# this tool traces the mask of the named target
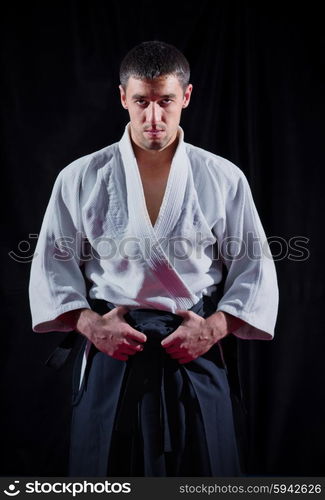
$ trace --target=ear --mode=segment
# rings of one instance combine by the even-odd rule
[[[123,87],[121,86],[123,85],[119,85],[120,95],[122,107],[123,105],[124,109],[127,109],[126,97],[126,93]]]
[[[191,85],[190,83],[185,90],[183,99],[183,103],[182,107],[185,108],[189,105],[190,100],[193,87],[192,83]]]

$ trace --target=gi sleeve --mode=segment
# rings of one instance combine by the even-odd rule
[[[269,340],[273,338],[278,306],[278,290],[275,266],[263,228],[254,203],[249,185],[243,173],[241,172],[225,195],[225,216],[221,233],[219,228],[219,236],[218,240],[220,256],[228,271],[223,296],[218,305],[218,310],[224,311],[243,320],[247,323],[232,333],[241,339],[262,339]]]
[[[81,217],[79,203],[79,181],[75,171],[66,167],[57,178],[44,217],[34,255],[31,268],[29,288],[30,305],[32,317],[32,325],[35,332],[68,331],[72,329],[64,324],[57,317],[68,311],[81,308],[90,308],[86,298],[86,284],[81,270],[82,260],[81,248],[82,244],[82,236]]]

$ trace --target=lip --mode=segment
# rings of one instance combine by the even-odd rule
[[[162,129],[151,129],[149,130],[145,130],[145,133],[149,135],[150,136],[155,137],[159,135],[164,132]]]

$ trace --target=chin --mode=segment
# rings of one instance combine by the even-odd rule
[[[161,141],[151,141],[149,142],[147,141],[142,143],[142,146],[144,149],[152,151],[153,150],[158,150],[163,149],[166,145],[166,143]]]
[[[165,145],[160,143],[151,143],[147,148],[147,149],[152,150],[159,150],[163,149]]]

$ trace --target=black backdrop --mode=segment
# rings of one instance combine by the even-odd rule
[[[324,330],[324,262],[322,245],[324,189],[321,181],[323,136],[321,128],[324,111],[322,104],[321,53],[322,17],[311,1],[305,9],[294,4],[285,10],[274,3],[224,2],[202,0],[196,3],[159,4],[140,0],[131,7],[123,2],[80,2],[70,0],[41,7],[31,2],[1,8],[1,184],[2,188],[1,325],[1,405],[0,420],[2,475],[66,475],[71,361],[59,373],[45,367],[44,361],[63,334],[36,334],[32,332],[27,292],[31,256],[54,180],[59,171],[72,160],[120,139],[127,117],[118,99],[118,66],[121,58],[129,48],[143,40],[161,39],[174,44],[184,51],[191,63],[194,91],[191,105],[184,113],[182,122],[186,140],[234,161],[247,175],[267,235],[273,237],[281,300],[275,340],[271,342],[253,341],[239,342],[249,417],[248,473],[254,475],[325,475]],[[297,251],[288,253],[290,238],[304,237],[305,259],[299,259]]]

